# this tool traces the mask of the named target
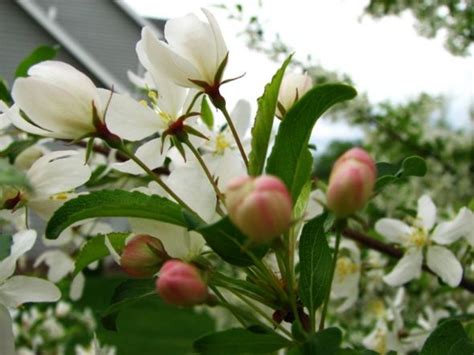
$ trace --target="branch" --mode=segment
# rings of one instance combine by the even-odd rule
[[[392,257],[396,259],[400,259],[403,255],[403,252],[399,249],[395,247],[375,239],[369,236],[357,231],[347,228],[341,233],[346,237],[360,243],[372,249]],[[461,281],[462,282],[458,285],[474,294],[474,280],[469,279],[463,276]],[[430,272],[431,274],[435,274],[425,265],[423,265],[423,270]]]

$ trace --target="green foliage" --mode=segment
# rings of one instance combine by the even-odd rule
[[[209,246],[225,261],[233,265],[240,266],[249,266],[255,264],[250,254],[251,254],[256,258],[260,258],[264,256],[268,248],[264,246],[253,246],[249,244],[249,239],[244,235],[240,231],[237,227],[232,224],[228,217],[226,217],[211,225],[207,225],[196,228],[196,231],[200,233],[204,238]]]
[[[109,306],[102,314],[102,324],[105,329],[115,331],[117,330],[117,325],[116,323],[118,314],[124,309],[138,301],[143,299],[156,297],[154,281],[150,279],[144,280],[127,280],[120,284],[115,290]]]
[[[267,173],[281,178],[291,192],[292,198],[296,201],[300,193],[303,186],[310,177],[312,164],[312,158],[308,148],[308,143],[315,123],[324,112],[336,103],[351,99],[355,97],[356,93],[355,89],[349,86],[340,84],[327,84],[314,87],[308,92],[289,110],[279,128],[273,149],[267,163]]]
[[[11,97],[7,82],[2,78],[0,76],[0,100],[3,101],[8,104],[11,104],[13,101],[12,97]]]
[[[25,174],[15,167],[9,164],[7,160],[3,159],[0,159],[0,187],[7,186],[14,187],[32,189]]]
[[[30,67],[41,62],[54,59],[56,57],[59,47],[41,46],[37,48],[30,54],[25,58],[23,60],[18,66],[15,73],[15,77],[25,77],[28,75],[28,71]]]
[[[376,164],[377,170],[377,175],[378,175],[375,186],[375,190],[378,191],[382,190],[385,187],[390,184],[400,183],[406,181],[406,177],[414,176],[421,177],[425,175],[427,171],[427,167],[426,163],[424,159],[418,156],[411,156],[406,158],[398,165],[382,162]]]
[[[291,349],[289,355],[304,355],[308,354],[315,355],[333,355],[340,354],[340,344],[342,340],[342,335],[341,331],[337,328],[328,328],[311,335],[307,341],[302,345],[301,345],[296,348]]]
[[[201,116],[200,116],[204,123],[205,123],[211,130],[214,124],[214,116],[206,97],[205,96],[202,98],[201,105]]]
[[[87,195],[80,196],[67,202],[59,209],[54,214],[48,223],[46,230],[46,237],[49,239],[56,239],[64,229],[77,222],[87,219],[101,217],[132,217],[148,219],[159,221],[186,227],[187,223],[184,217],[180,206],[173,202],[165,198],[155,195],[149,196],[139,192],[131,192],[120,190],[103,190],[92,192]]]
[[[468,55],[474,39],[473,21],[474,17],[474,7],[468,1],[458,0],[439,0],[435,1],[425,0],[371,0],[367,7],[365,8],[365,12],[377,18],[392,15],[398,15],[407,10],[411,11],[418,21],[416,27],[419,33],[424,36],[430,38],[434,38],[440,31],[446,31],[445,47],[454,55]]]
[[[114,248],[119,254],[124,247],[126,238],[129,236],[129,233],[111,233],[106,235],[99,235],[91,237],[81,248],[78,254],[75,259],[75,268],[72,276],[76,275],[90,264],[103,258],[111,254],[105,244],[105,238],[107,237]]]
[[[289,56],[275,74],[270,83],[266,85],[263,94],[258,100],[258,108],[252,131],[252,139],[251,143],[252,149],[249,156],[249,175],[258,176],[263,172],[272,130],[278,99],[279,90],[285,71],[291,60],[292,56]]]
[[[474,343],[468,338],[467,334],[462,325],[458,320],[450,320],[440,324],[430,335],[423,346],[420,355],[471,355],[474,347]]]
[[[273,352],[288,346],[290,344],[288,340],[271,331],[259,332],[254,332],[250,330],[241,328],[234,328],[202,337],[194,342],[194,348],[199,354],[210,355],[217,355],[226,354],[230,355],[239,354],[265,354]]]
[[[183,355],[192,353],[192,344],[195,339],[214,331],[214,320],[205,312],[196,313],[193,309],[173,307],[163,303],[157,295],[140,298],[121,307],[116,318],[116,331],[107,330],[99,325],[96,332],[101,344],[117,346],[117,355],[128,355],[132,354],[149,355],[162,354]],[[95,313],[101,313],[109,305],[116,288],[125,280],[114,278],[106,278],[88,277],[85,287],[84,296],[75,304],[80,307],[92,308]],[[140,281],[135,285],[140,287]],[[150,285],[152,280],[148,280]]]
[[[4,259],[10,255],[11,249],[11,245],[13,244],[13,240],[11,235],[0,235],[0,261],[4,260]]]
[[[318,308],[323,302],[329,290],[331,279],[331,265],[332,259],[325,232],[324,225],[327,218],[327,213],[310,220],[304,227],[301,235],[299,247],[300,266],[299,294],[303,303],[309,310],[310,319],[313,321],[315,313]]]

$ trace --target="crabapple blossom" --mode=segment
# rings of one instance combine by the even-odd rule
[[[191,306],[204,303],[209,297],[207,286],[202,277],[198,269],[194,266],[178,260],[169,260],[162,267],[158,278],[156,282],[156,290],[161,297],[166,303],[178,306]]]
[[[230,218],[236,225],[240,229],[252,240],[256,242],[267,242],[271,240],[288,229],[290,225],[292,216],[292,199],[286,187],[282,181],[276,177],[264,175],[256,178],[245,176],[235,178],[229,182],[226,194],[226,204]]]
[[[472,225],[472,218],[463,218],[464,211],[453,221],[440,224],[430,236],[430,232],[436,223],[436,207],[428,195],[424,195],[418,199],[418,207],[417,216],[413,224],[409,225],[402,221],[390,218],[383,218],[375,224],[375,230],[389,241],[403,246],[406,250],[404,255],[398,262],[392,271],[384,277],[384,281],[391,286],[398,286],[420,277],[424,256],[426,250],[426,262],[429,269],[451,287],[457,286],[461,281],[463,271],[461,265],[454,254],[448,248],[432,243],[442,241],[446,244],[468,233]],[[443,237],[442,231],[446,233]]]
[[[327,194],[327,200],[328,208],[332,211],[339,217],[345,217],[364,207],[364,206],[371,196],[375,182],[376,174],[375,162],[369,154],[360,148],[352,148],[341,156],[336,162],[331,172]]]
[[[308,74],[286,73],[283,78],[281,83],[279,92],[278,96],[277,117],[283,118],[288,110],[307,92],[312,88],[313,84],[312,78]]]

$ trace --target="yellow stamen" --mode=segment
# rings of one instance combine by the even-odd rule
[[[409,245],[421,248],[428,244],[428,236],[425,230],[417,228],[409,237],[408,242]]]
[[[355,263],[349,258],[345,256],[341,257],[339,257],[336,264],[336,276],[339,282],[343,281],[345,278],[355,273],[359,270],[359,266]]]
[[[50,199],[56,201],[63,201],[68,199],[69,197],[68,193],[64,192],[60,193],[50,196]]]
[[[223,133],[219,133],[216,138],[216,144],[215,149],[218,154],[223,154],[226,148],[230,147],[230,144]]]

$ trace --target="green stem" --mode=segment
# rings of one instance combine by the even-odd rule
[[[238,308],[229,303],[222,294],[215,286],[209,285],[209,286],[219,300],[222,306],[228,309],[232,314],[242,325],[245,329],[247,326],[245,320],[234,310]]]
[[[216,106],[223,114],[231,131],[239,150],[247,169],[248,169],[249,165],[248,159],[242,144],[235,127],[233,123],[232,119],[228,111],[227,110],[226,104],[225,103],[221,105]]]
[[[324,328],[325,320],[327,313],[329,303],[330,299],[330,295],[333,281],[336,267],[340,243],[342,226],[345,225],[343,221],[336,226],[336,240],[332,263],[331,272],[331,277],[330,286],[328,289],[325,299],[320,321],[319,330],[323,330]]]
[[[275,321],[269,316],[261,309],[255,305],[249,300],[244,297],[243,295],[238,292],[234,290],[228,290],[231,292],[242,301],[249,307],[263,318],[269,322],[276,328],[278,329],[292,340],[293,338],[291,333],[280,324]]]

